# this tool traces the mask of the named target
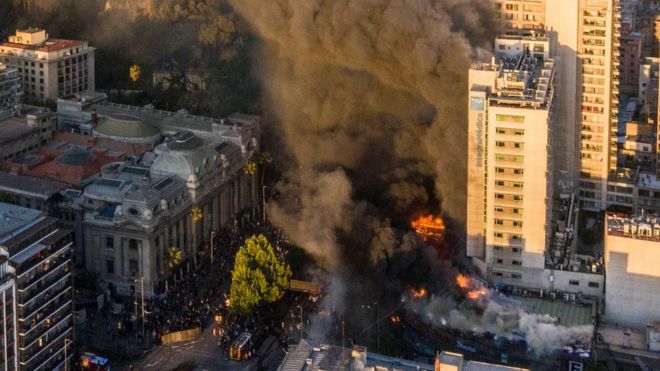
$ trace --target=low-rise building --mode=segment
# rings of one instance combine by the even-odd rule
[[[36,370],[55,369],[63,366],[65,346],[70,346],[72,340],[73,316],[71,267],[72,241],[71,231],[60,226],[57,219],[47,216],[39,211],[8,204],[0,203],[0,245],[9,252],[9,263],[16,277],[16,318],[18,357],[18,370]],[[67,358],[73,356],[70,351]]]
[[[609,213],[606,217],[606,225],[604,243],[606,278],[605,301],[605,320],[610,323],[642,329],[649,323],[660,319],[660,314],[657,309],[660,305],[660,272],[658,268],[660,264],[660,218],[653,215],[621,216]]]
[[[4,111],[9,114],[0,118],[0,160],[10,160],[17,156],[34,150],[41,146],[49,143],[52,139],[55,126],[51,112],[46,108],[29,106],[25,106],[19,111]]]
[[[21,78],[16,68],[11,68],[0,62],[0,111],[6,110],[10,111],[16,109],[21,102],[22,91]]]

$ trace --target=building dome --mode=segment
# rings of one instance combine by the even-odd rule
[[[77,145],[73,145],[54,160],[59,164],[72,166],[87,165],[94,163],[96,160],[95,154],[91,151],[89,147]]]
[[[94,128],[94,136],[104,138],[130,143],[151,144],[158,142],[160,139],[160,133],[158,129],[142,121],[138,118],[133,116],[122,114],[113,114],[106,118]]]

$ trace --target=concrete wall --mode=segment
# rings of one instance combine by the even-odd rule
[[[642,240],[610,235],[606,235],[605,242],[606,286],[605,321],[617,324],[639,328],[644,328],[649,321],[660,320],[660,258],[660,242]]]

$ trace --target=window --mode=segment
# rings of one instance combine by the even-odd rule
[[[494,250],[499,251],[503,251],[504,247],[499,245],[494,245]]]
[[[589,282],[588,285],[591,288],[599,288],[599,283],[597,282]]]
[[[505,171],[505,169],[503,168],[496,167],[495,170],[498,173],[504,173]]]
[[[504,234],[503,236],[503,233],[499,232],[495,232],[494,235],[495,238],[503,238]]]
[[[129,243],[128,243],[130,251],[131,250],[137,250],[138,248],[138,241],[134,239],[129,239]]]
[[[110,259],[109,259],[107,260],[106,261],[106,273],[109,274],[114,274],[114,260]]]
[[[521,261],[517,260],[512,260],[511,263],[513,265],[520,266],[522,265]]]
[[[495,224],[498,225],[504,225],[504,221],[500,219],[495,219]]]
[[[522,169],[514,169],[514,174],[518,175],[522,175],[524,174],[524,170]]]
[[[495,261],[499,264],[502,264],[503,263],[503,259],[498,259]]]
[[[500,180],[496,180],[495,183],[496,186],[505,186],[505,182]]]
[[[505,147],[505,142],[499,141],[497,141],[496,144],[497,147]]]
[[[496,213],[500,213],[504,212],[504,208],[500,207],[495,207],[495,211]]]
[[[515,279],[519,279],[521,278],[521,274],[517,273],[512,273],[511,277]]]
[[[569,280],[569,285],[575,286],[579,286],[579,281],[577,280]]]
[[[521,201],[523,200],[523,196],[521,195],[514,195],[513,198],[515,201]]]
[[[113,249],[114,247],[114,238],[112,237],[106,237],[105,240],[105,247],[108,248]]]
[[[521,188],[523,187],[523,183],[521,182],[513,182],[513,187],[516,188]]]
[[[520,248],[516,247],[513,247],[512,250],[515,254],[516,253],[520,252]]]
[[[523,223],[522,221],[513,221],[512,224],[515,227],[522,227]]]
[[[518,208],[513,208],[513,213],[514,213],[518,215],[522,215],[523,211],[522,213],[522,209]]]
[[[129,268],[130,272],[134,274],[138,272],[138,261],[135,259],[130,259],[129,262]]]
[[[494,272],[494,276],[498,277],[502,277],[503,276],[502,272]]]

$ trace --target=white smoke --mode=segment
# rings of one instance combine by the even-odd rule
[[[548,354],[561,349],[565,346],[580,342],[589,344],[593,331],[593,325],[587,325],[567,327],[560,324],[557,319],[549,315],[529,313],[522,305],[517,305],[512,301],[501,304],[490,298],[484,298],[477,302],[464,302],[460,304],[450,297],[444,296],[432,296],[427,300],[410,300],[408,304],[410,309],[419,315],[421,319],[432,325],[440,327],[447,327],[462,331],[477,333],[489,333],[512,340],[524,338],[530,351],[537,356]]]

